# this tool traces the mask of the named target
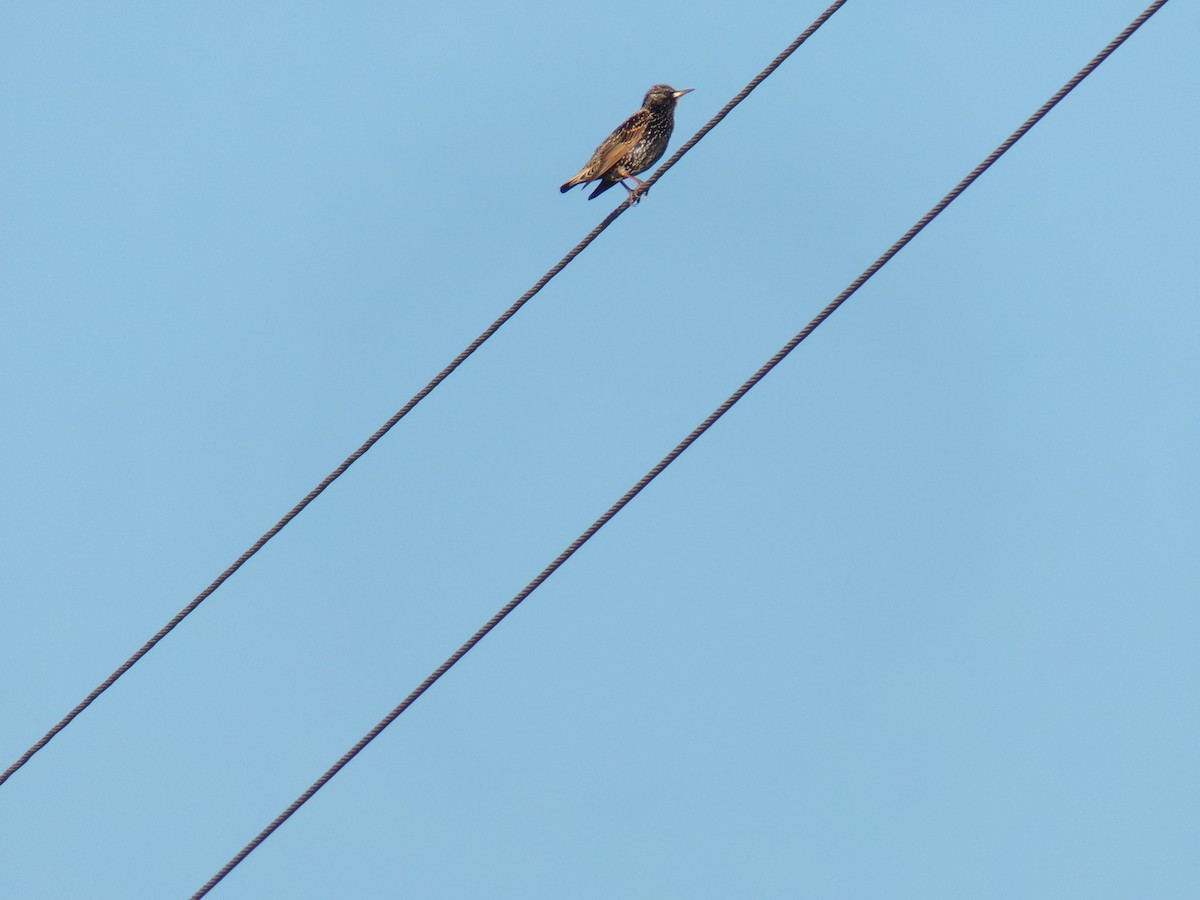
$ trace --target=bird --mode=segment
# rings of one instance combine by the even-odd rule
[[[677,90],[666,84],[656,84],[647,91],[641,108],[622,123],[597,148],[588,162],[579,172],[559,188],[564,193],[577,185],[600,181],[587,199],[592,200],[618,183],[625,187],[634,203],[638,201],[645,182],[636,177],[655,164],[663,155],[674,127],[674,111],[678,100],[693,88]],[[637,182],[637,188],[631,188],[624,182],[627,178]]]

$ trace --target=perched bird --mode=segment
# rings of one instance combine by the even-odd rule
[[[693,89],[676,90],[668,85],[659,84],[651,87],[645,96],[642,107],[612,132],[597,149],[581,171],[561,186],[560,191],[564,193],[574,186],[600,180],[599,184],[587,198],[592,200],[619,182],[636,202],[643,183],[637,176],[655,164],[664,153],[674,126],[674,111],[678,99]],[[638,188],[631,189],[624,181],[627,177],[638,183]]]

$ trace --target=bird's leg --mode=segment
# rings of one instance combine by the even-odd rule
[[[624,180],[621,181],[622,186],[629,192],[629,198],[632,206],[636,204],[640,201],[642,195],[645,190],[645,181],[632,175],[627,176],[637,183],[637,187],[630,189],[624,182]]]

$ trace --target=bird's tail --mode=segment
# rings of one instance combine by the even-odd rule
[[[588,198],[590,200],[594,199],[598,196],[617,184],[620,180],[610,180],[606,178],[602,178],[596,188],[591,193]]]

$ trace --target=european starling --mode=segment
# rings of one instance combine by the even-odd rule
[[[599,184],[587,198],[592,200],[619,182],[636,201],[643,182],[636,176],[653,166],[663,155],[674,127],[673,113],[678,99],[693,89],[676,90],[668,85],[659,84],[651,87],[645,96],[642,107],[618,127],[597,149],[581,171],[561,186],[560,191],[564,193],[574,186],[600,180]],[[637,189],[630,189],[623,181],[628,177],[638,183]]]

